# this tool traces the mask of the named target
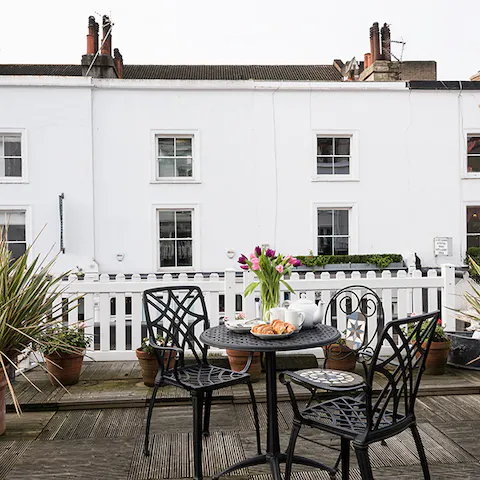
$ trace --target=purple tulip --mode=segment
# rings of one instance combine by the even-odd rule
[[[266,256],[272,258],[275,256],[275,250],[269,249],[271,248],[268,248],[265,253]]]
[[[262,250],[260,246],[256,246],[254,250],[257,256],[260,256],[262,252]]]
[[[302,265],[300,260],[297,259],[294,264],[294,267],[298,267]]]
[[[248,270],[249,266],[248,268],[248,265],[240,265],[240,268],[244,270]]]
[[[247,261],[247,257],[246,256],[242,254],[238,259],[238,263],[245,265],[246,265]]]

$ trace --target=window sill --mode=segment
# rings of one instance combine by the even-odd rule
[[[187,273],[191,272],[195,272],[196,270],[194,266],[191,266],[187,267],[163,267],[157,268],[157,272],[160,273],[166,274],[167,273],[180,273],[184,272]]]
[[[29,182],[27,179],[23,178],[14,179],[4,178],[0,178],[0,184],[28,184]]]
[[[358,178],[350,176],[333,175],[331,176],[321,176],[323,177],[316,176],[312,177],[311,180],[313,182],[357,182],[361,181]]]
[[[198,184],[202,183],[200,180],[196,179],[185,179],[167,178],[169,179],[156,180],[152,180],[151,179],[150,184]]]
[[[473,173],[469,174],[465,174],[460,178],[464,180],[476,179],[480,179],[480,173]]]

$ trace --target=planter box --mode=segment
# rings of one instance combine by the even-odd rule
[[[473,332],[458,332],[448,333],[447,331],[447,335],[452,341],[452,345],[448,360],[448,364],[456,367],[474,370],[480,370],[480,359],[477,360],[469,365],[466,364],[480,356],[480,340],[476,339],[472,339]]]
[[[311,267],[303,266],[294,268],[293,271],[301,272],[316,271],[322,272],[323,271],[376,271],[380,270],[376,264],[360,263],[344,263],[340,264],[328,264],[322,267],[317,266]],[[406,268],[403,262],[393,262],[383,269],[385,270],[398,270]]]

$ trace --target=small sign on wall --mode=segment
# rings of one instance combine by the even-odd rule
[[[452,237],[435,237],[434,240],[434,255],[437,256],[451,256],[452,254]]]

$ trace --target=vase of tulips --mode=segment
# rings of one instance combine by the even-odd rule
[[[262,306],[262,317],[265,322],[269,322],[267,313],[270,309],[278,306],[280,302],[280,282],[292,293],[294,292],[290,285],[285,281],[283,277],[291,273],[292,267],[300,266],[301,262],[297,259],[289,255],[276,254],[276,251],[269,248],[262,248],[257,245],[249,257],[242,254],[238,260],[242,269],[248,271],[252,271],[258,279],[247,286],[244,293],[247,297],[260,285],[261,302]]]

